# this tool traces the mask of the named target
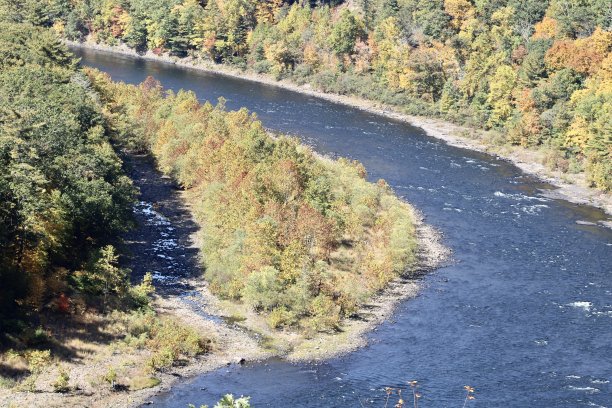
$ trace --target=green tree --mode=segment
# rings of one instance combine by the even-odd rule
[[[330,45],[336,54],[341,55],[351,55],[354,51],[355,43],[358,38],[363,36],[363,30],[362,25],[356,16],[350,11],[350,10],[344,9],[338,20],[333,27],[329,39]]]
[[[490,85],[490,91],[488,97],[488,103],[493,107],[489,121],[489,126],[503,126],[505,122],[513,113],[512,96],[513,91],[516,84],[516,74],[512,67],[505,65],[501,65],[495,72]]]
[[[122,297],[127,293],[129,287],[128,270],[118,266],[118,257],[113,246],[107,245],[98,251],[91,267],[91,271],[87,271],[87,278],[89,286],[86,289],[95,293],[98,292],[103,295],[103,308],[106,309],[110,295]]]
[[[133,201],[135,192],[130,180],[122,173],[121,162],[110,145],[104,121],[86,78],[77,71],[76,60],[50,31],[24,23],[0,22],[0,218],[0,296],[10,315],[19,304],[37,309],[54,294],[49,281],[56,279],[58,270],[67,270],[61,277],[64,287],[92,252],[113,240],[130,225]]]

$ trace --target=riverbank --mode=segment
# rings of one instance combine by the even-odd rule
[[[401,121],[423,129],[427,135],[444,141],[450,145],[493,155],[513,163],[523,171],[557,188],[545,191],[545,196],[569,201],[578,204],[595,206],[604,210],[607,214],[612,215],[612,195],[589,187],[584,173],[575,174],[565,173],[547,168],[544,163],[546,158],[545,152],[534,149],[528,149],[518,146],[501,145],[495,142],[496,135],[492,132],[468,128],[438,119],[419,117],[403,113],[394,107],[352,96],[324,93],[313,89],[308,84],[301,86],[286,80],[278,81],[268,75],[246,72],[227,66],[190,58],[181,58],[155,54],[150,51],[144,54],[140,54],[125,45],[113,46],[98,44],[90,41],[82,43],[66,41],[69,46],[95,50],[173,64],[182,67],[232,77],[244,79],[297,92],[359,109],[395,120]],[[604,224],[612,228],[612,223],[608,222]]]
[[[439,267],[450,258],[450,250],[442,245],[440,233],[425,223],[421,214],[411,206],[418,241],[417,262],[409,277],[400,277],[391,282],[386,289],[364,304],[352,318],[343,320],[341,331],[334,333],[320,333],[312,337],[306,337],[294,331],[274,331],[268,327],[263,317],[233,303],[221,300],[211,293],[206,283],[197,277],[185,281],[192,289],[191,299],[195,302],[205,299],[198,307],[205,315],[220,317],[220,320],[203,319],[201,313],[195,315],[180,296],[166,297],[158,300],[156,304],[163,312],[181,320],[185,324],[216,334],[215,353],[163,374],[160,386],[133,394],[129,406],[134,408],[146,403],[152,396],[170,391],[181,380],[235,364],[239,365],[257,362],[274,357],[288,360],[293,363],[318,362],[338,357],[367,345],[366,335],[390,317],[398,305],[403,301],[418,296],[421,289],[421,276]],[[197,246],[195,233],[192,238]]]
[[[397,305],[403,300],[417,295],[420,289],[419,276],[440,265],[448,256],[448,250],[440,244],[440,235],[424,223],[421,215],[409,206],[415,226],[418,246],[415,266],[410,271],[410,278],[399,278],[391,282],[385,290],[360,308],[353,318],[344,320],[341,330],[335,333],[320,333],[308,337],[298,331],[269,329],[264,317],[245,307],[220,300],[210,292],[208,285],[200,276],[197,227],[193,218],[193,209],[189,208],[189,192],[179,190],[170,178],[159,174],[151,157],[146,155],[127,155],[123,157],[127,173],[142,192],[135,210],[139,226],[124,236],[126,258],[124,262],[136,280],[146,271],[152,271],[157,288],[153,308],[160,317],[169,318],[213,341],[210,351],[203,355],[185,360],[164,370],[153,372],[146,371],[146,363],[152,356],[151,352],[133,346],[123,338],[126,330],[110,316],[86,316],[83,328],[66,331],[70,336],[55,335],[57,341],[75,351],[75,356],[60,363],[69,375],[69,392],[56,393],[53,384],[58,374],[57,366],[50,367],[37,379],[36,392],[0,390],[0,406],[103,407],[137,407],[147,403],[156,394],[168,392],[184,379],[229,366],[255,362],[275,357],[295,362],[321,361],[347,353],[367,344],[366,334],[390,316]],[[113,389],[104,379],[111,368],[116,372],[117,387]],[[87,327],[99,328],[89,334]],[[88,334],[85,339],[81,333],[84,329]]]
[[[206,299],[199,307],[207,314],[222,319],[213,321],[193,312],[179,296],[159,298],[156,303],[159,311],[180,320],[185,324],[203,331],[215,333],[215,351],[211,354],[194,360],[184,367],[178,367],[160,376],[161,382],[159,386],[129,394],[130,402],[126,405],[106,405],[116,400],[115,396],[108,396],[100,406],[139,407],[147,403],[152,396],[169,391],[182,380],[235,364],[240,365],[262,361],[273,357],[285,359],[294,363],[307,363],[335,358],[367,345],[366,335],[390,317],[397,306],[403,301],[417,296],[421,289],[420,277],[436,268],[449,259],[450,251],[441,244],[441,234],[425,223],[421,215],[413,209],[419,246],[417,256],[417,266],[411,273],[411,277],[401,277],[391,282],[385,290],[363,305],[353,318],[343,321],[342,330],[336,333],[321,333],[309,339],[294,331],[273,331],[266,326],[265,319],[253,312],[246,314],[244,308],[232,308],[230,303],[219,299],[209,291],[207,284],[200,279],[194,278],[185,282],[198,292],[191,300]]]
[[[339,332],[329,333],[318,333],[312,337],[293,330],[275,330],[270,328],[264,317],[243,305],[221,300],[207,291],[205,297],[209,299],[207,312],[222,317],[225,322],[232,322],[233,327],[241,329],[259,339],[264,352],[296,363],[303,362],[323,361],[343,355],[367,345],[366,335],[390,317],[397,306],[404,300],[416,297],[421,289],[421,276],[439,267],[450,259],[450,250],[441,244],[441,234],[429,225],[425,224],[422,216],[415,208],[410,207],[415,223],[418,246],[415,267],[405,276],[399,277],[389,283],[385,289],[360,307],[353,317],[344,319]],[[248,355],[236,357],[251,361]]]
[[[177,383],[183,379],[241,362],[236,356],[244,356],[250,361],[265,359],[271,355],[257,346],[257,342],[236,328],[216,324],[196,314],[177,298],[166,298],[158,296],[153,306],[158,315],[179,322],[183,326],[213,339],[212,351],[194,358],[182,359],[168,370],[149,372],[145,365],[154,356],[150,351],[132,345],[123,339],[122,325],[112,316],[95,315],[90,313],[74,317],[70,322],[64,321],[60,324],[44,326],[53,333],[55,342],[74,352],[71,357],[50,363],[42,370],[33,383],[34,391],[28,390],[19,383],[7,388],[5,383],[0,384],[0,407],[34,407],[65,408],[74,407],[111,408],[140,407],[156,394],[168,391]],[[53,386],[58,380],[62,369],[68,375],[66,389],[59,393]],[[11,366],[19,370],[27,370],[27,364],[9,356]],[[110,380],[114,375],[115,387],[111,387]]]

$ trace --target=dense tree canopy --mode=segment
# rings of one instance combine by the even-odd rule
[[[110,141],[111,137],[126,148],[152,152],[157,157],[161,170],[174,176],[189,192],[200,225],[207,276],[214,291],[225,297],[242,301],[267,315],[271,326],[298,326],[311,331],[336,329],[342,317],[352,315],[363,301],[409,268],[413,264],[416,242],[411,209],[394,195],[385,182],[367,183],[362,164],[345,160],[336,161],[320,158],[295,140],[284,137],[272,138],[257,120],[245,110],[226,112],[222,101],[216,106],[199,103],[192,92],[165,93],[152,78],[137,87],[114,83],[99,73],[80,71],[74,58],[47,26],[58,26],[57,16],[81,12],[76,3],[22,1],[18,3],[1,1],[0,45],[0,321],[3,325],[17,310],[39,310],[53,300],[68,295],[89,295],[105,311],[110,298],[120,298],[130,292],[127,271],[118,267],[118,257],[112,245],[129,226],[135,192]],[[120,37],[138,47],[158,47],[182,54],[195,44],[207,43],[220,59],[250,54],[248,43],[260,35],[263,56],[268,55],[275,70],[283,72],[299,61],[303,30],[309,26],[310,9],[299,7],[285,8],[277,1],[257,5],[246,1],[229,4],[206,2],[119,4],[108,2],[82,5],[94,18],[81,25],[99,33],[108,28],[107,39]],[[345,11],[339,24],[330,30],[330,9],[320,9],[320,36],[339,58],[350,60],[356,43],[365,38],[365,27],[356,13]],[[273,45],[266,29],[283,30],[279,37],[291,43],[291,47]],[[144,31],[134,25],[138,13],[152,13]],[[219,19],[213,24],[201,17],[213,13]],[[257,23],[251,19],[262,20],[256,31],[243,31]],[[215,31],[221,24],[229,29],[222,36]],[[195,35],[195,25],[203,29]]]
[[[349,314],[362,299],[397,275],[411,258],[413,244],[397,231],[409,229],[407,210],[395,201],[384,183],[372,186],[364,181],[360,164],[322,161],[290,139],[271,140],[247,111],[225,112],[222,105],[200,105],[191,93],[165,94],[153,80],[138,87],[115,85],[95,73],[89,79],[77,71],[72,57],[49,32],[31,25],[49,27],[71,40],[91,39],[112,45],[122,42],[138,50],[208,59],[312,84],[321,90],[361,96],[401,106],[408,112],[440,116],[461,122],[499,130],[507,143],[548,148],[552,165],[571,172],[585,171],[594,187],[612,190],[612,43],[610,2],[603,0],[374,0],[318,2],[271,0],[74,0],[0,0],[3,19],[0,35],[0,218],[1,268],[3,298],[38,304],[51,290],[51,276],[68,273],[76,287],[85,281],[73,274],[90,252],[111,259],[101,248],[126,224],[133,192],[107,139],[109,130],[118,131],[124,143],[132,148],[150,149],[158,158],[162,168],[190,189],[198,205],[209,279],[220,294],[244,301],[269,314],[274,325],[293,324],[300,319],[316,327],[332,327],[340,316]],[[101,115],[97,97],[104,99],[106,116]],[[88,88],[92,79],[99,94]]]
[[[318,157],[309,149],[286,137],[271,138],[258,121],[245,110],[226,112],[221,100],[218,105],[200,104],[192,92],[165,93],[151,77],[139,86],[114,84],[101,74],[92,71],[90,75],[96,89],[108,102],[109,119],[120,132],[124,144],[131,149],[151,149],[164,173],[172,174],[187,190],[199,225],[206,276],[215,292],[226,298],[240,300],[267,315],[272,327],[297,325],[307,330],[331,330],[337,327],[342,317],[352,315],[359,305],[393,279],[407,271],[413,263],[416,241],[411,209],[395,196],[384,181],[373,184],[365,181],[365,170],[361,164],[346,160],[334,161]]]
[[[605,190],[612,190],[610,126],[610,66],[612,8],[608,0],[364,0],[346,2],[315,2],[272,0],[108,0],[93,2],[78,0],[74,2],[21,0],[21,16],[54,27],[68,38],[81,39],[88,35],[97,41],[112,44],[122,41],[135,48],[212,59],[312,84],[325,91],[353,94],[402,106],[411,113],[443,116],[452,120],[502,131],[508,143],[548,147],[558,169],[574,171],[586,170],[593,185]],[[583,107],[589,104],[584,98],[597,98],[596,109],[586,114]]]
[[[115,240],[117,235],[130,224],[134,189],[130,181],[122,172],[121,162],[108,142],[107,126],[85,76],[76,70],[76,61],[51,31],[23,23],[17,24],[4,19],[0,23],[0,324],[3,317],[11,316],[17,306],[39,308],[52,297],[68,291],[77,271],[103,246]]]

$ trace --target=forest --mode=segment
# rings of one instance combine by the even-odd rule
[[[612,80],[611,34],[612,6],[608,0],[353,0],[349,1],[219,0],[44,0],[19,0],[19,12],[41,25],[51,27],[66,38],[80,41],[86,38],[109,45],[125,44],[141,52],[150,51],[223,63],[303,84],[307,83],[321,91],[358,96],[394,105],[408,113],[442,118],[458,123],[499,132],[501,144],[516,145],[546,151],[545,163],[551,168],[571,173],[585,172],[591,186],[607,191],[612,190],[612,126],[611,122]]]
[[[130,270],[120,266],[122,235],[134,226],[133,211],[139,193],[126,173],[120,154],[152,153],[160,170],[174,178],[184,191],[198,224],[205,275],[213,292],[223,298],[242,303],[262,314],[271,328],[292,327],[310,335],[338,330],[344,318],[352,316],[365,301],[414,266],[417,243],[412,208],[395,196],[385,181],[367,182],[364,166],[354,160],[322,158],[296,140],[282,135],[270,135],[248,110],[226,111],[222,98],[216,105],[200,103],[192,92],[167,92],[151,77],[139,86],[114,83],[103,73],[81,68],[55,32],[8,2],[0,2],[0,301],[0,350],[10,350],[19,361],[29,361],[31,349],[58,348],[46,323],[64,315],[66,322],[81,316],[107,316],[130,343],[153,352],[148,364],[156,371],[184,355],[194,355],[206,350],[205,339],[170,321],[158,319],[150,303],[154,290],[150,273],[138,286],[130,283]],[[0,352],[0,379],[6,360]]]
[[[221,325],[195,326],[189,320],[206,319],[196,313],[179,316],[167,304],[180,296],[160,294],[151,272],[136,283],[125,266],[125,234],[134,228],[139,191],[127,175],[126,156],[148,157],[185,203],[199,230],[193,237],[203,276],[194,277],[222,300],[244,307],[260,317],[271,333],[296,335],[310,340],[323,333],[335,333],[339,343],[348,319],[361,320],[360,312],[397,277],[411,277],[417,266],[419,245],[414,208],[400,199],[383,179],[370,183],[365,167],[355,160],[325,158],[290,136],[273,134],[248,110],[229,111],[224,100],[201,102],[192,91],[167,91],[151,76],[138,86],[118,83],[102,72],[82,67],[62,40],[92,41],[108,45],[125,45],[140,52],[221,64],[332,93],[357,96],[395,106],[403,112],[437,118],[497,133],[502,143],[546,152],[546,165],[565,172],[586,175],[591,186],[607,192],[612,191],[612,7],[609,0],[334,0],[326,1],[256,0],[0,0],[0,397],[28,394],[38,402],[53,399],[86,406],[101,395],[124,403],[125,392],[155,387],[198,359],[219,352],[239,330],[216,331]],[[591,302],[571,301],[565,307],[594,308]],[[525,241],[539,257],[533,231]],[[228,364],[215,354],[209,369]],[[487,252],[478,247],[473,258],[488,258]],[[530,279],[538,273],[536,262],[528,268]],[[396,348],[392,354],[406,354],[406,349]],[[451,350],[456,355],[473,349]],[[519,226],[530,232],[527,220]],[[551,287],[567,284],[558,279]],[[561,223],[549,221],[556,231]],[[551,234],[551,242],[564,240]],[[458,284],[469,287],[468,278]]]
[[[132,223],[132,206],[137,193],[131,181],[123,172],[121,161],[109,143],[109,133],[95,96],[87,86],[87,79],[77,68],[77,62],[52,33],[45,29],[19,25],[4,21],[0,23],[0,278],[0,318],[3,334],[10,332],[20,311],[37,311],[62,294],[68,294],[71,289],[94,296],[118,292],[127,287],[128,281],[124,271],[116,267],[116,254],[113,246],[119,234],[127,230]]]
[[[203,354],[217,352],[215,329],[204,331],[165,311],[162,315],[153,297],[156,289],[150,272],[139,285],[131,282],[130,270],[121,266],[120,258],[126,256],[123,235],[134,226],[134,208],[139,193],[126,174],[122,154],[153,154],[160,170],[174,178],[184,190],[198,224],[205,275],[214,293],[257,311],[272,329],[288,327],[309,336],[340,330],[343,319],[354,315],[360,306],[394,279],[413,270],[417,243],[412,208],[395,196],[386,182],[367,183],[365,169],[358,161],[323,159],[293,138],[269,134],[255,116],[245,110],[227,111],[221,99],[216,106],[200,103],[192,92],[167,93],[152,77],[137,87],[114,82],[98,71],[83,69],[54,32],[9,14],[0,14],[0,399],[25,402],[49,392],[71,396],[71,405],[90,404],[90,397],[125,398],[117,391],[135,391],[160,385],[162,374]],[[227,396],[217,406],[248,406],[248,399]]]

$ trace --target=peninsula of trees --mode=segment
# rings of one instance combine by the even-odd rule
[[[214,293],[224,298],[240,301],[266,315],[270,327],[297,327],[310,333],[338,330],[342,318],[352,316],[365,301],[414,265],[416,242],[412,213],[409,206],[396,197],[383,179],[374,184],[366,181],[366,172],[361,163],[344,159],[335,161],[319,157],[297,141],[283,136],[272,138],[258,120],[245,109],[233,112],[225,111],[222,99],[215,107],[209,103],[200,104],[192,92],[164,92],[159,84],[151,78],[139,86],[113,83],[104,75],[90,70],[89,75],[95,90],[105,99],[109,119],[120,136],[118,140],[130,150],[153,152],[161,170],[175,178],[187,191],[186,195],[201,229],[199,233],[206,276]]]
[[[605,191],[612,189],[611,131],[612,81],[611,33],[612,9],[608,0],[354,0],[350,1],[230,0],[107,0],[101,1],[19,0],[19,12],[73,40],[91,39],[109,45],[124,43],[139,51],[166,52],[181,57],[191,56],[292,80],[299,84],[309,83],[321,91],[359,96],[395,105],[407,113],[441,117],[455,122],[499,131],[502,143],[546,150],[546,161],[549,166],[570,173],[586,172],[591,185]]]

